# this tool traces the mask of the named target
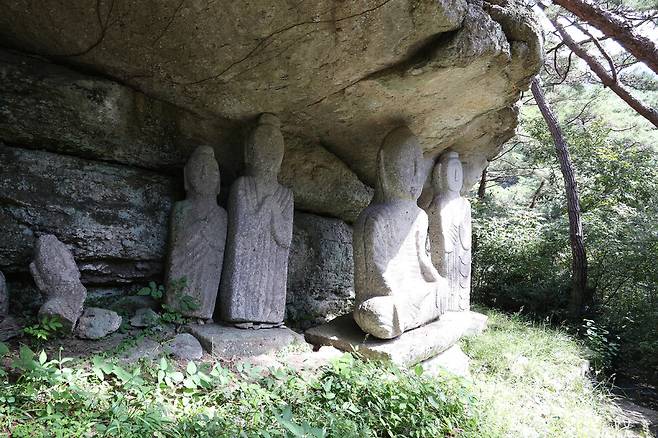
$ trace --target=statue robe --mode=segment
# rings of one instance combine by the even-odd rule
[[[461,196],[451,199],[439,194],[429,207],[430,214],[429,232],[430,236],[432,261],[441,275],[448,279],[450,291],[449,310],[465,311],[469,309],[470,305],[471,275],[471,250],[472,240],[471,209],[469,201]]]
[[[293,216],[294,209],[292,191],[278,184],[270,194],[263,190],[264,182],[257,182],[256,178],[246,176],[238,179],[231,188],[228,205],[229,220],[227,250],[220,292],[221,317],[224,321],[239,323],[246,322],[270,324],[278,324],[283,321],[285,310],[289,250],[292,238]]]
[[[209,202],[201,202],[188,199],[175,204],[172,214],[170,228],[170,251],[166,277],[167,291],[164,302],[181,312],[185,316],[207,319],[212,318],[214,310],[220,282],[226,238],[227,222],[227,213],[216,202],[214,198]],[[188,295],[199,305],[199,309],[190,309],[180,303],[183,295]],[[185,278],[185,288],[179,289],[175,284]]]

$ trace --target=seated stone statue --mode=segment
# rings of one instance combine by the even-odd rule
[[[170,247],[166,278],[167,291],[165,298],[166,304],[176,309],[185,316],[208,319],[213,315],[221,277],[227,229],[227,212],[217,204],[217,198],[220,188],[220,172],[212,148],[208,146],[200,146],[193,152],[184,169],[184,179],[187,198],[175,204],[172,213],[170,227]]]
[[[364,331],[378,338],[389,339],[436,319],[447,309],[447,284],[433,266],[427,248],[428,217],[417,205],[425,176],[422,153],[418,141],[408,128],[402,126],[388,134],[379,151],[377,159],[377,184],[375,196],[368,207],[360,214],[354,226],[353,242],[354,252],[356,297],[354,319]]]
[[[220,293],[220,307],[222,319],[240,326],[266,327],[281,324],[284,317],[286,297],[286,286],[289,250],[292,238],[293,214],[293,196],[291,191],[278,183],[278,174],[283,157],[284,147],[279,120],[271,114],[263,114],[245,144],[246,175],[236,180],[231,189],[228,204],[228,240]]]
[[[38,288],[45,296],[45,301],[39,311],[39,318],[56,317],[63,326],[62,330],[71,331],[75,326],[82,312],[83,306],[87,293],[86,289],[80,281],[80,273],[74,260],[73,256],[66,246],[53,235],[41,235],[35,244],[33,261],[29,267],[34,280]]]
[[[463,170],[458,154],[454,152],[446,152],[440,158],[433,171],[432,183],[434,191],[434,198],[429,207],[429,231],[432,262],[442,276],[447,279],[450,291],[448,302],[448,310],[469,310],[470,303],[471,273],[471,241],[472,235],[470,202],[460,194],[463,184]]]

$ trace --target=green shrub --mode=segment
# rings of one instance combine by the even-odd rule
[[[263,377],[263,370],[241,364],[234,373],[218,365],[188,363],[182,371],[164,358],[154,366],[150,364],[127,368],[101,357],[94,357],[90,364],[73,364],[71,359],[48,359],[43,351],[39,356],[24,346],[7,375],[0,375],[4,403],[0,404],[0,433],[11,430],[14,437],[76,436],[169,437],[221,437],[248,436],[271,437],[299,436],[322,437],[393,437],[476,436],[483,426],[479,424],[476,401],[464,383],[449,377],[432,378],[379,363],[366,363],[347,355],[314,377],[305,377],[286,369],[273,370]]]

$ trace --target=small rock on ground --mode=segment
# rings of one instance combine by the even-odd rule
[[[100,339],[111,333],[115,332],[121,326],[122,318],[115,312],[110,310],[90,307],[85,310],[78,321],[76,329],[76,335],[81,338],[86,339]]]
[[[150,338],[145,337],[138,340],[136,344],[125,351],[121,357],[121,359],[129,363],[135,362],[141,359],[145,359],[154,360],[162,354],[162,344]]]
[[[173,339],[167,343],[165,350],[177,359],[188,360],[199,360],[203,355],[203,349],[199,341],[193,336],[187,333],[179,334]]]

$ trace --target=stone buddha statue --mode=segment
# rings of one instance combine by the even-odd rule
[[[245,155],[246,175],[238,178],[232,186],[228,202],[229,227],[226,257],[220,292],[220,309],[222,319],[242,327],[267,327],[279,325],[283,320],[285,311],[288,258],[292,238],[293,216],[293,193],[278,183],[278,175],[284,152],[284,145],[278,118],[271,114],[263,114],[245,143]]]
[[[169,256],[166,272],[166,283],[167,287],[165,303],[186,316],[207,319],[213,316],[221,276],[227,229],[227,212],[217,204],[217,196],[220,190],[220,174],[213,150],[210,146],[199,146],[191,155],[184,169],[184,183],[187,196],[185,200],[175,203],[171,216],[170,229]]]
[[[426,174],[422,153],[417,139],[407,127],[400,127],[388,134],[379,151],[377,159],[377,183],[375,196],[370,204],[359,216],[354,226],[353,243],[354,252],[356,301],[353,315],[356,322],[364,331],[378,338],[389,339],[436,319],[447,309],[447,284],[434,267],[427,248],[428,216],[417,204]]]
[[[86,289],[80,281],[80,274],[72,254],[65,245],[53,235],[42,235],[37,240],[35,245],[33,262],[29,264],[30,271],[38,288],[45,296],[45,301],[39,311],[39,318],[50,317],[56,317],[62,325],[63,331],[71,331],[75,326],[82,312],[87,293]]]
[[[448,310],[469,310],[470,302],[471,274],[471,244],[472,240],[471,213],[471,207],[469,201],[460,194],[463,184],[463,172],[458,153],[449,151],[442,154],[433,170],[432,183],[434,194],[433,200],[428,208],[429,214],[429,231],[432,262],[442,276],[448,280],[450,292],[448,303]]]

